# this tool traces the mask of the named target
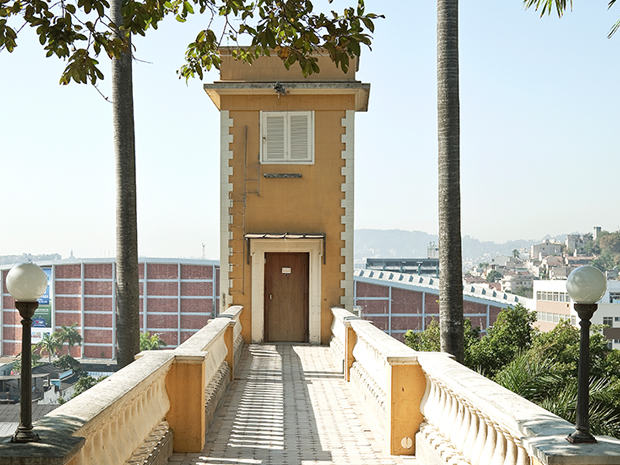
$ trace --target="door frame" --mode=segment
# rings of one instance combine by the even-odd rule
[[[253,343],[264,343],[264,307],[265,253],[274,252],[278,253],[295,252],[304,252],[309,254],[309,319],[308,324],[309,342],[313,344],[320,344],[321,340],[321,268],[323,249],[322,251],[323,239],[253,239],[250,243],[250,254],[252,258],[251,307],[251,338]]]

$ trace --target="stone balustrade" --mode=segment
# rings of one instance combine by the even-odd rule
[[[333,308],[332,347],[336,360],[343,360],[345,379],[354,383],[368,410],[383,427],[392,454],[415,454],[423,464],[494,465],[584,464],[591,465],[620,464],[620,440],[609,437],[598,437],[598,444],[570,444],[565,437],[574,430],[573,425],[458,363],[446,354],[415,352],[367,322],[340,308]],[[398,415],[398,410],[404,408],[407,412],[406,418]],[[410,438],[415,438],[411,447],[407,447]],[[401,380],[402,375],[409,376],[410,380]],[[423,396],[418,395],[421,382]]]
[[[139,457],[151,455],[149,463],[153,463],[153,451],[144,452],[144,444],[154,442],[161,457],[160,462],[166,463],[173,449],[169,438],[173,438],[174,450],[181,452],[200,452],[204,446],[209,411],[214,411],[234,371],[235,360],[239,355],[243,344],[239,319],[242,308],[237,306],[229,309],[174,350],[145,351],[138,355],[137,360],[47,415],[32,426],[41,439],[38,443],[20,444],[0,443],[0,461],[3,465],[24,464],[41,464],[100,465],[131,463],[140,463]],[[152,441],[154,435],[159,439]]]
[[[345,379],[355,384],[358,392],[364,400],[366,409],[381,427],[386,435],[390,453],[396,455],[413,454],[414,437],[422,420],[419,406],[425,391],[425,381],[417,360],[417,353],[376,328],[369,322],[363,320],[340,308],[333,308],[332,339],[330,344],[336,360],[343,360]]]

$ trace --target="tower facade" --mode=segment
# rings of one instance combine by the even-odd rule
[[[296,66],[287,71],[278,56],[262,57],[250,65],[234,60],[229,49],[223,49],[219,81],[205,85],[205,90],[221,113],[221,211],[220,219],[221,247],[220,259],[221,267],[220,295],[222,309],[232,305],[242,305],[243,336],[246,342],[273,342],[288,341],[326,344],[329,340],[332,306],[343,306],[350,310],[353,305],[354,116],[356,111],[367,111],[370,86],[355,80],[357,62],[353,60],[347,74],[337,69],[328,57],[318,56],[321,73],[305,78]]]

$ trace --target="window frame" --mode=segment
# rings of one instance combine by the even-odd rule
[[[311,165],[315,163],[315,111],[260,111],[260,163],[272,165]],[[291,118],[295,116],[303,116],[307,117],[308,122],[307,133],[307,144],[309,157],[303,159],[292,159]],[[268,159],[268,145],[267,132],[269,128],[266,120],[271,117],[284,117],[283,130],[284,159]]]

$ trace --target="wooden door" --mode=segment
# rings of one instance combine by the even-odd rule
[[[308,342],[309,296],[309,253],[265,253],[265,302],[264,306],[265,316],[265,342]]]

